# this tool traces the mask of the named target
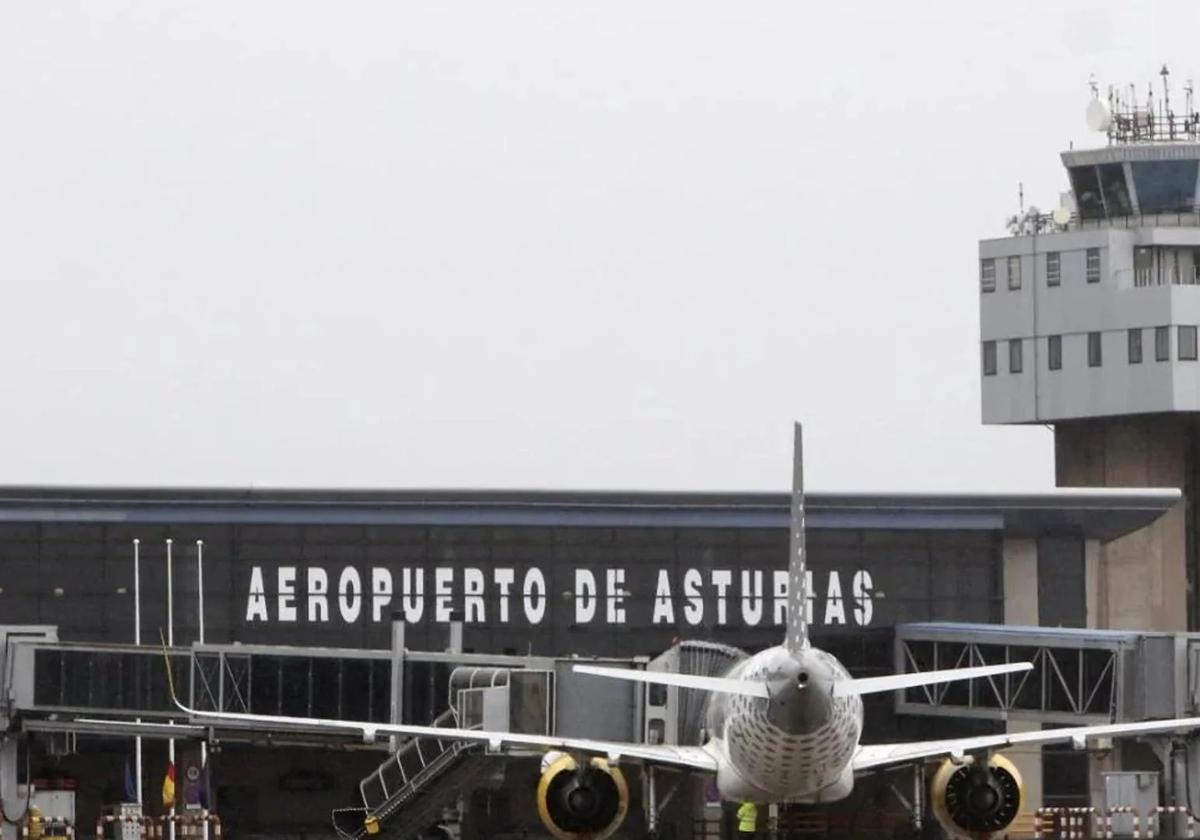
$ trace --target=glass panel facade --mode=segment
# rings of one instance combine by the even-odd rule
[[[1071,167],[1069,171],[1072,188],[1075,197],[1079,215],[1081,219],[1103,219],[1106,215],[1100,187],[1100,179],[1094,166]]]
[[[1178,358],[1181,360],[1192,361],[1197,360],[1197,326],[1184,325],[1178,327]]]
[[[1086,251],[1086,283],[1098,283],[1100,280],[1100,248],[1088,248]]]
[[[1048,252],[1046,255],[1046,277],[1048,286],[1058,286],[1061,282],[1061,260],[1059,252]]]
[[[1129,364],[1140,364],[1143,358],[1142,345],[1142,328],[1133,328],[1128,330],[1128,360]]]
[[[1133,211],[1132,204],[1125,176],[1124,165],[1119,163],[1101,165],[1098,168],[1106,212],[1109,218],[1131,215]]]
[[[132,538],[141,539],[142,628],[165,627],[165,532],[175,540],[175,641],[184,646],[197,639],[195,561],[181,547],[203,537],[205,549],[205,632],[207,642],[387,649],[393,610],[406,618],[406,645],[417,650],[444,649],[447,623],[455,611],[464,619],[464,649],[477,651],[625,656],[663,651],[675,637],[713,637],[752,650],[778,643],[785,599],[777,594],[778,572],[786,581],[787,528],[340,526],[187,526],[169,531],[154,525],[77,526],[0,523],[0,583],[6,596],[6,622],[58,625],[60,638],[83,642],[132,642]],[[809,529],[814,640],[889,630],[898,621],[951,620],[987,622],[1002,619],[998,531]],[[377,692],[387,692],[387,670],[321,657],[260,655],[248,654],[250,700],[255,711],[373,717],[382,714]],[[112,660],[66,652],[38,672],[65,676],[36,687],[38,702],[103,708],[113,703],[166,706],[162,655],[150,646],[144,655]],[[341,684],[347,692],[310,696],[308,686]],[[445,677],[433,674],[429,683],[444,692]]]
[[[1168,361],[1170,358],[1170,332],[1168,326],[1160,326],[1155,328],[1155,355],[1156,361]]]
[[[1017,290],[1021,288],[1021,258],[1018,256],[1009,256],[1007,260],[1007,276],[1008,288],[1011,290]]]
[[[1133,162],[1131,167],[1140,210],[1144,213],[1179,212],[1191,212],[1194,203],[1198,164],[1197,160]]]
[[[987,293],[994,292],[996,287],[995,276],[995,260],[991,258],[981,260],[981,288],[982,292]]]

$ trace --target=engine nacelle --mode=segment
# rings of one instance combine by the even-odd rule
[[[1022,779],[1016,767],[1005,757],[995,753],[984,765],[981,761],[967,764],[957,764],[950,760],[944,761],[931,779],[930,792],[934,815],[943,828],[953,837],[983,840],[999,837],[1018,815],[1024,796]]]
[[[597,756],[581,766],[572,755],[551,753],[544,762],[537,790],[537,802],[539,815],[547,830],[559,840],[606,840],[622,825],[628,809],[628,787],[620,769]]]

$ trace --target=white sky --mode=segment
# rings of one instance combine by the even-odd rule
[[[12,0],[0,9],[0,483],[783,489],[789,480],[790,420],[804,421],[809,484],[817,489],[922,490],[1046,488],[1053,483],[1052,433],[1043,428],[983,427],[979,421],[977,239],[1002,235],[1023,180],[1028,201],[1050,209],[1066,183],[1057,155],[1072,140],[1086,142],[1087,78],[1145,85],[1167,61],[1179,95],[1192,65],[1200,6],[1192,2],[827,3],[585,2],[47,2]]]

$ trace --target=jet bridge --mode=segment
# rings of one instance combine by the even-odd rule
[[[336,828],[347,837],[362,836],[368,816],[377,823],[391,819],[391,833],[408,836],[422,829],[470,783],[499,768],[502,758],[476,746],[435,738],[364,740],[312,726],[278,726],[269,731],[235,721],[201,725],[188,721],[171,700],[166,666],[184,703],[198,710],[472,728],[638,741],[644,731],[642,686],[573,674],[571,658],[405,650],[403,624],[394,625],[392,650],[376,650],[201,644],[167,650],[151,646],[63,643],[55,640],[52,627],[12,632],[3,647],[4,698],[3,723],[8,730],[48,737],[125,736],[204,739],[211,744],[238,743],[266,746],[311,746],[380,752],[380,766],[358,784],[363,805],[334,815]],[[8,738],[0,754],[0,790],[14,790],[17,782],[17,739]],[[644,668],[647,659],[602,660],[608,664]]]
[[[950,683],[896,692],[896,712],[924,716],[1026,721],[1057,725],[1085,725],[1195,715],[1200,708],[1200,634],[1178,634],[1088,629],[941,623],[898,624],[894,644],[896,673],[1028,661],[1034,664],[1033,671],[993,678]]]

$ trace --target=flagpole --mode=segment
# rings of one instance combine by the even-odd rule
[[[168,648],[174,648],[173,597],[173,573],[172,538],[166,538],[167,563],[166,567],[167,575]],[[168,757],[169,761],[168,774],[175,769],[175,739],[171,737],[168,741]],[[175,820],[170,820],[169,825],[169,840],[176,840]],[[173,789],[172,801],[168,813],[174,815],[177,798]],[[172,667],[168,656],[168,668]]]
[[[134,554],[134,638],[135,645],[140,647],[141,643],[140,588],[140,540],[135,538],[133,542]],[[136,736],[135,741],[135,781],[136,799],[139,806],[143,806],[143,748],[141,736]],[[140,718],[136,721],[140,723]]]
[[[204,600],[203,577],[203,540],[197,540],[197,580],[198,602],[198,640],[200,644],[204,645]],[[204,780],[204,800],[202,804],[202,814],[208,807],[209,803],[207,755],[207,744],[206,740],[201,740],[200,747],[201,770]],[[209,840],[209,830],[208,821],[204,820],[202,835],[203,840]]]

